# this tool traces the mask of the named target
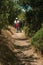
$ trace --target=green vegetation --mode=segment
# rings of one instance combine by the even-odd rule
[[[9,10],[9,15],[8,20],[10,24],[15,24],[13,23],[15,19],[18,15],[19,14],[21,13],[21,9],[19,9],[19,5],[14,2],[11,2],[10,0],[9,6],[10,12]]]
[[[43,39],[42,41],[43,37],[42,39],[43,33],[43,14],[42,16],[43,10],[43,5],[42,0],[20,0],[17,2],[16,2],[9,0],[0,0],[0,32],[1,34],[1,30],[4,28],[8,28],[6,27],[10,24],[14,25],[13,24],[13,23],[16,17],[19,17],[17,18],[22,19],[23,23],[23,26],[25,27],[23,27],[25,31],[25,32],[28,36],[32,37],[32,44],[38,48],[38,49],[42,51],[43,47]],[[41,30],[41,28],[42,28],[42,29]]]
[[[9,1],[7,0],[0,0],[0,32],[1,34],[1,30],[2,28],[8,26],[5,24],[8,24],[8,19],[9,13],[8,15],[9,11]]]
[[[36,33],[32,38],[31,41],[32,45],[35,45],[33,46],[37,49],[35,50],[40,50],[42,54],[43,52],[43,28],[42,28],[37,32]]]
[[[18,9],[18,5],[14,2],[9,0],[0,0],[0,32],[1,34],[1,29],[4,28],[5,28],[10,24],[8,23],[13,24],[13,22],[17,15],[20,14],[21,10],[22,9]]]
[[[38,1],[40,0],[30,0],[30,5],[32,8],[32,10],[26,11],[26,23],[27,31],[29,36],[33,36],[35,33],[36,32],[42,27],[43,26],[41,26],[43,22],[43,18],[41,17],[43,17],[42,12],[43,11],[42,8],[42,0]],[[40,3],[41,3],[41,4],[40,5]]]

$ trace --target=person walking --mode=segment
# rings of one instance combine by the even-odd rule
[[[20,27],[19,25],[20,31],[21,33],[22,31],[23,24],[21,19],[18,21],[21,21],[19,23]]]
[[[15,21],[14,22],[14,23],[16,30],[17,33],[19,29],[19,21],[17,17]]]

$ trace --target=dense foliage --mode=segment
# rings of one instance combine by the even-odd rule
[[[1,29],[8,26],[9,22],[11,24],[13,24],[13,22],[15,18],[21,11],[21,9],[19,9],[17,3],[14,2],[9,0],[0,0],[0,32],[1,34]]]
[[[14,2],[10,1],[9,8],[10,8],[8,20],[10,24],[14,24],[13,23],[18,14],[20,14],[21,10],[20,8],[19,10],[18,4]]]
[[[43,13],[42,15],[43,11],[42,5],[43,7],[42,2],[42,0],[38,1],[40,0],[30,0],[30,5],[32,8],[32,10],[26,11],[26,29],[27,27],[26,31],[27,31],[29,36],[33,36],[35,32],[36,32],[40,29],[43,22]]]
[[[36,49],[36,50],[40,50],[42,54],[43,52],[43,28],[42,28],[32,37],[31,41],[32,45],[34,45]]]
[[[9,0],[0,0],[0,32],[2,28],[7,26],[5,25],[8,24],[8,20],[9,12]]]

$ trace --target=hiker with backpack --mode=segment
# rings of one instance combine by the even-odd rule
[[[19,22],[20,20],[19,25],[20,32],[22,32],[23,23],[21,19],[20,18]]]
[[[17,17],[15,21],[14,20],[14,25],[16,29],[16,32],[18,32],[19,28],[19,21]]]

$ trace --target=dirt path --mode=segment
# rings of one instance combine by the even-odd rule
[[[15,44],[15,49],[12,51],[15,52],[19,59],[21,60],[22,64],[23,65],[43,65],[43,59],[41,58],[40,57],[37,53],[36,54],[31,44],[29,39],[27,38],[26,37],[24,32],[20,33],[21,32],[17,33],[15,31],[15,34],[11,36],[15,39],[14,46]]]
[[[26,38],[25,33],[23,32],[19,33],[21,32],[17,33],[16,32],[13,27],[12,29],[11,27],[9,35],[10,33],[11,35],[10,36],[15,40],[14,43],[14,47],[13,51],[17,57],[18,57],[21,62],[20,65],[43,65],[43,58],[41,57],[39,56],[41,55],[39,55],[35,52],[33,47],[32,46],[30,42],[30,39]]]

